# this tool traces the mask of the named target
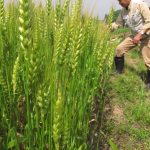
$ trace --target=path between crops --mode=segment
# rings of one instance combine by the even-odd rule
[[[104,150],[149,150],[150,148],[150,132],[149,134],[150,128],[150,92],[146,91],[144,85],[144,80],[145,72],[144,64],[140,63],[143,61],[140,55],[130,53],[126,55],[125,63],[126,61],[125,74],[117,76],[113,75],[110,78],[110,85],[108,88],[109,93],[108,96],[108,100],[106,100],[106,105],[104,114],[105,114],[104,120],[105,123],[103,131],[104,137],[106,141]]]

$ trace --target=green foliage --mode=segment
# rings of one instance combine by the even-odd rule
[[[113,150],[118,150],[117,146],[110,138],[108,142],[112,149]]]
[[[132,128],[129,130],[129,134],[138,140],[144,141],[145,140],[149,139],[150,134],[149,133],[148,128],[147,130],[142,128]]]
[[[51,0],[47,0],[46,8],[41,5],[35,7],[31,0],[19,0],[19,5],[9,4],[6,8],[5,13],[0,13],[0,19],[4,18],[6,24],[5,27],[7,29],[0,28],[0,108],[0,124],[2,128],[0,131],[0,149],[38,149],[42,150],[49,149],[72,149],[88,149],[91,145],[87,145],[89,133],[89,123],[95,102],[95,95],[99,95],[99,100],[98,107],[103,109],[104,99],[104,91],[106,86],[106,82],[112,65],[113,53],[111,48],[115,46],[108,42],[110,39],[110,33],[107,27],[96,19],[89,16],[85,16],[83,21],[81,14],[82,1],[78,0],[72,7],[68,13],[70,0],[66,0],[62,6],[59,0],[54,9]],[[1,2],[0,8],[4,8]],[[102,116],[99,117],[97,113],[97,118],[102,118]]]
[[[114,83],[113,87],[112,87],[118,94],[120,100],[126,101],[130,101],[132,102],[138,99],[139,100],[144,99],[146,98],[146,94],[144,90],[144,84],[139,78],[134,75],[134,73],[130,72],[126,75],[127,74],[125,74],[121,76],[118,77]]]
[[[112,7],[113,13],[112,11],[113,15],[112,18],[112,22],[115,22],[117,18],[118,17],[120,12],[121,12],[121,10],[117,10],[115,11]],[[104,20],[107,22],[109,19],[110,14],[107,15],[106,14]]]
[[[134,121],[142,123],[146,125],[149,125],[150,121],[150,113],[149,113],[150,111],[149,104],[145,102],[141,102],[141,105],[139,102],[138,104],[133,106],[127,111],[128,113],[127,115],[129,116],[129,120],[131,115],[132,115],[132,118]]]
[[[146,91],[145,86],[144,79],[145,81],[146,70],[140,54],[139,51],[137,53],[137,48],[132,51],[127,54],[129,55],[125,55],[125,69],[123,74],[119,75],[114,75],[114,73],[109,86],[109,88],[112,90],[108,92],[110,92],[111,98],[110,104],[111,104],[114,111],[113,112],[110,116],[106,129],[108,136],[110,139],[112,138],[114,142],[118,145],[119,145],[120,149],[130,149],[137,148],[149,149],[149,129],[150,113],[149,106],[150,108],[149,97],[149,92]]]

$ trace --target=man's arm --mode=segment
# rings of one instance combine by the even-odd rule
[[[141,5],[140,3],[140,9],[142,17],[143,15],[144,22],[144,26],[143,27],[137,35],[133,38],[133,42],[136,44],[138,44],[142,38],[144,34],[150,34],[150,10],[146,3],[142,3]]]

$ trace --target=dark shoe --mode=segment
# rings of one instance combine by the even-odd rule
[[[150,70],[147,70],[147,74],[146,85],[146,89],[150,90]]]
[[[146,90],[150,90],[150,83],[149,83],[147,84],[146,85]]]
[[[120,57],[116,57],[114,58],[115,64],[116,69],[117,73],[122,74],[124,69],[124,56]]]

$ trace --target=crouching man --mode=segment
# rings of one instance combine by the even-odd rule
[[[150,89],[150,11],[148,5],[142,0],[118,0],[120,5],[123,7],[116,21],[117,22],[112,23],[112,29],[117,29],[117,28],[126,26],[130,28],[131,30],[132,35],[128,37],[122,42],[117,46],[115,55],[114,59],[116,68],[116,70],[118,73],[122,73],[123,72],[124,64],[124,54],[130,50],[138,45],[140,45],[140,47],[144,62],[147,68],[147,88]]]

